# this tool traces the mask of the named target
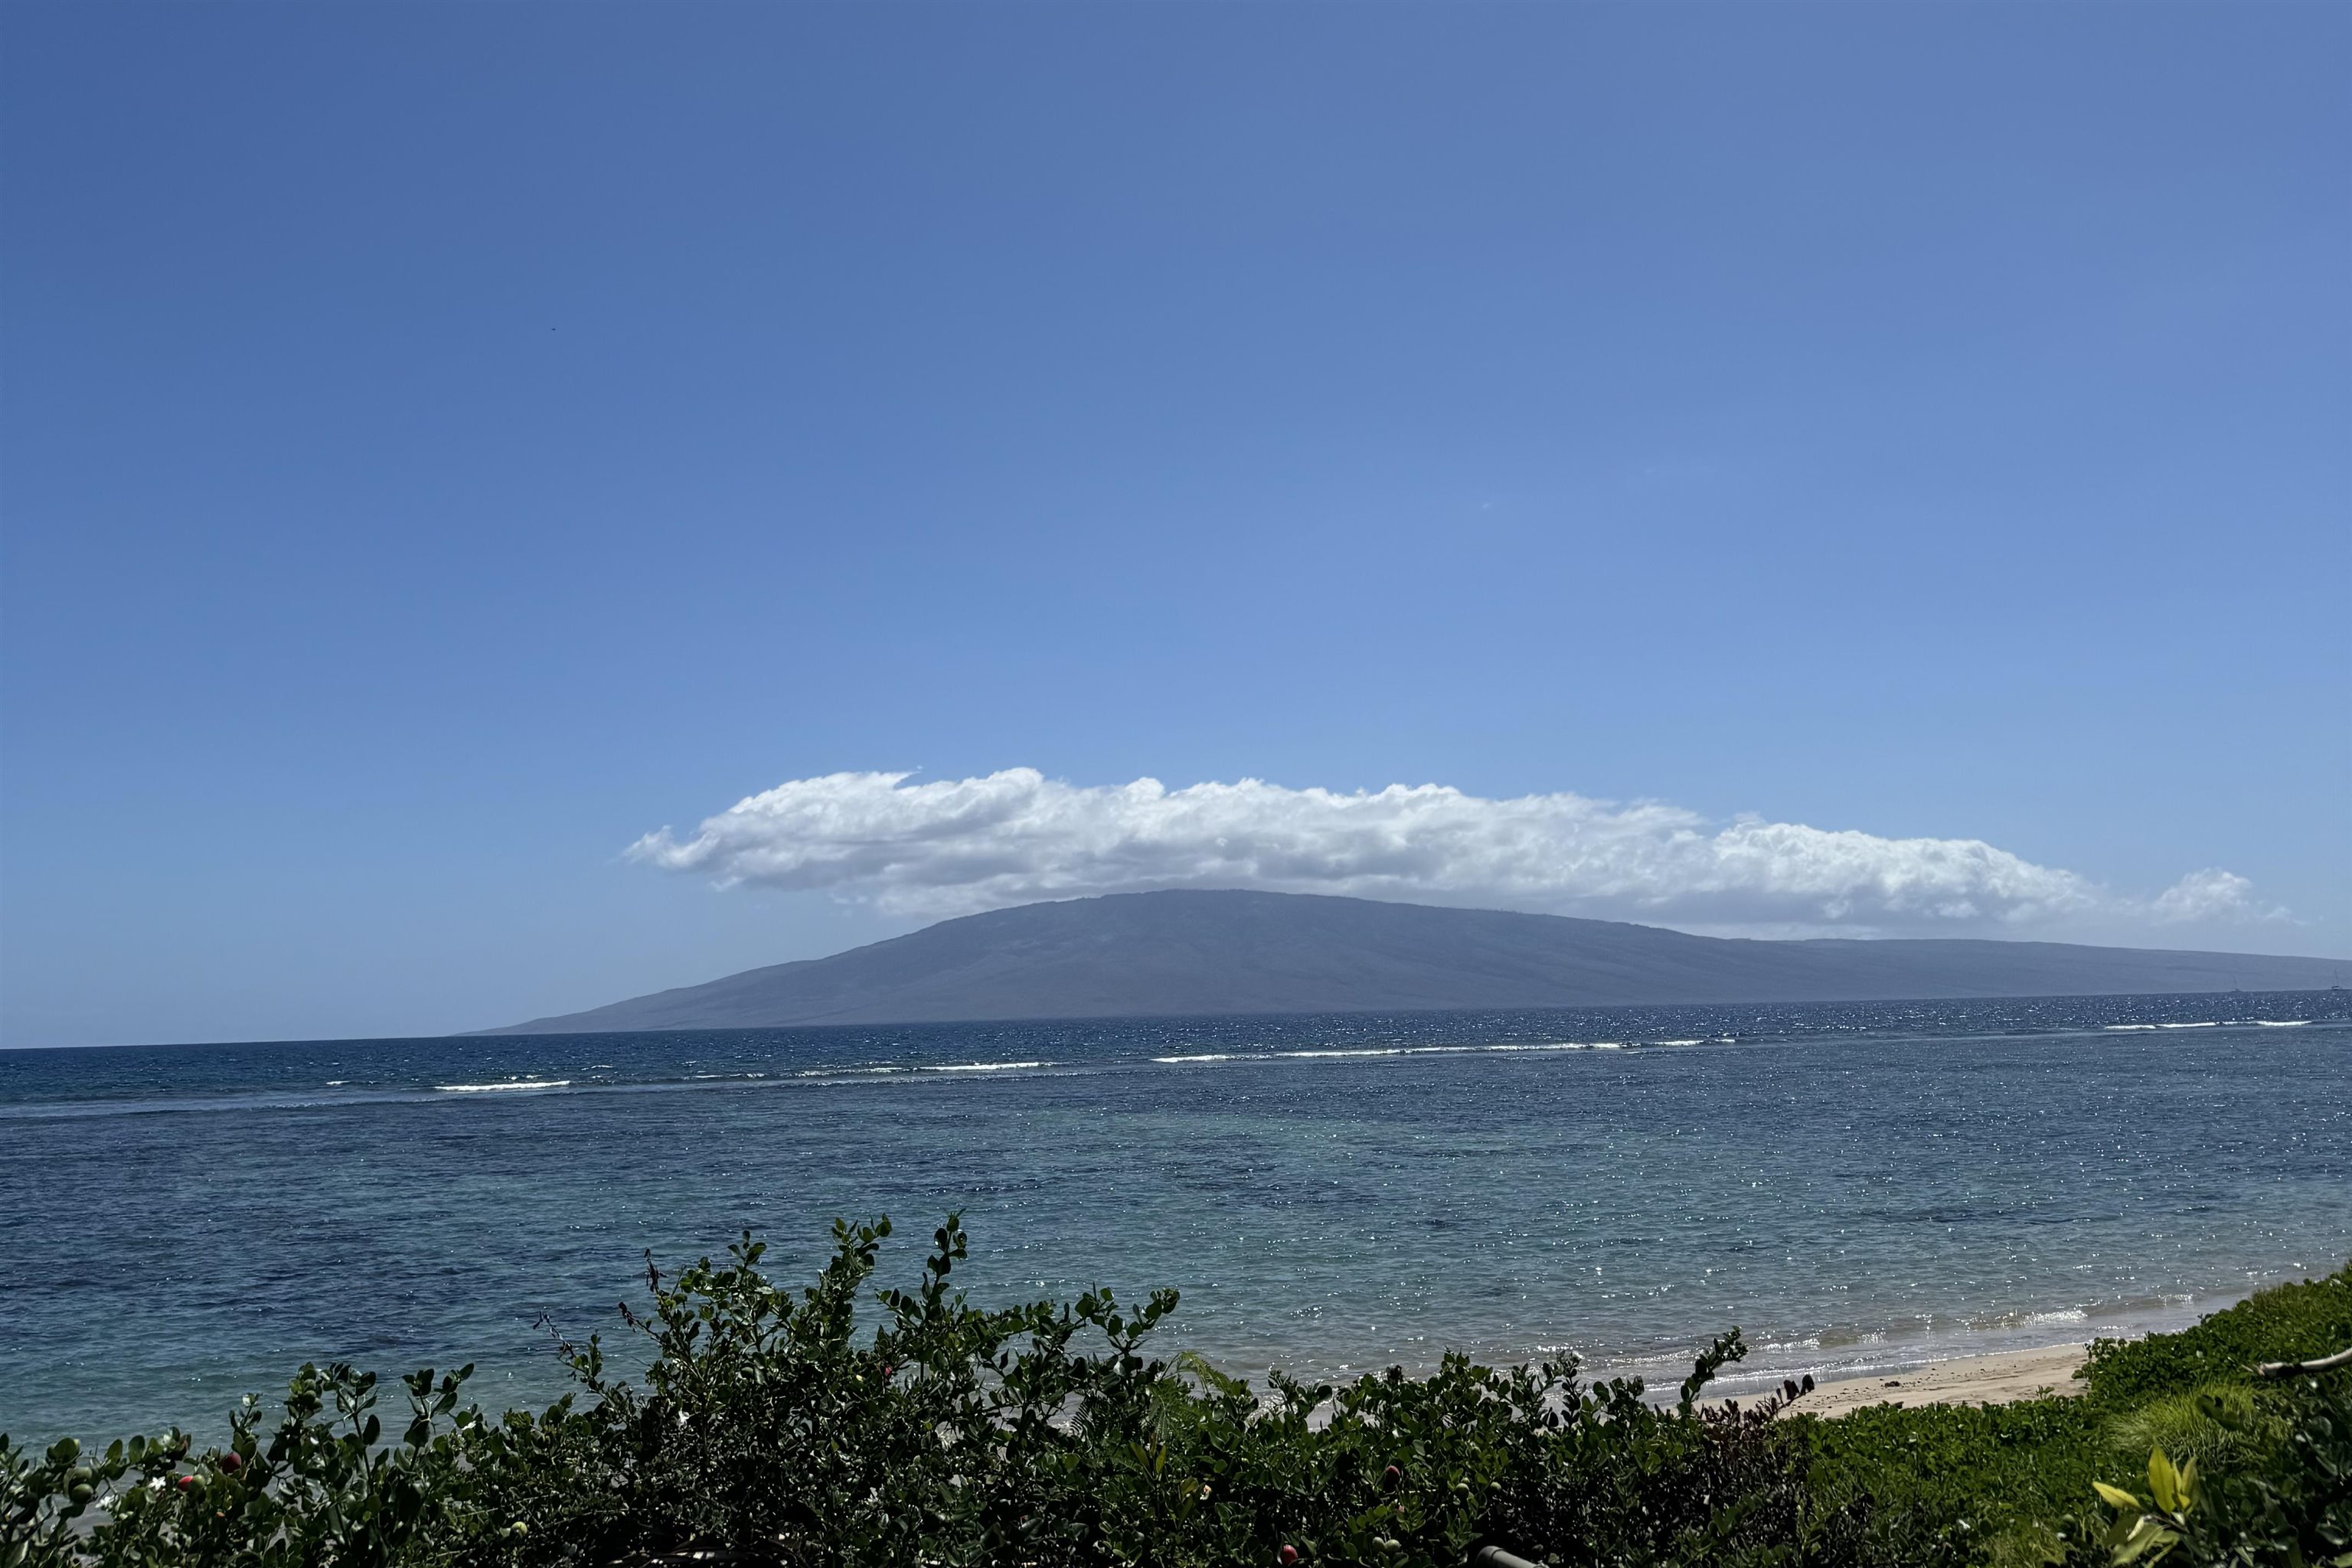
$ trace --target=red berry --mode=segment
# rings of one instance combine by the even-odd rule
[[[176,1486],[183,1490],[190,1489],[194,1484],[196,1478],[192,1474],[184,1474],[177,1478]]]
[[[1285,1544],[1280,1548],[1279,1560],[1286,1566],[1296,1563],[1299,1555],[1295,1546]]]
[[[1402,1473],[1398,1466],[1391,1464],[1386,1468],[1384,1474],[1385,1480],[1391,1484],[1398,1482],[1402,1478]]]
[[[240,1455],[233,1450],[222,1452],[218,1458],[218,1466],[224,1472],[234,1474],[240,1468],[243,1461]]]

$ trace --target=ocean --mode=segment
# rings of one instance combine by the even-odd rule
[[[961,1210],[973,1253],[957,1279],[988,1300],[1176,1286],[1183,1303],[1158,1341],[1252,1376],[1431,1367],[1447,1349],[1505,1363],[1576,1350],[1597,1370],[1678,1381],[1693,1350],[1736,1323],[1755,1349],[1731,1393],[1803,1369],[1822,1377],[2179,1324],[2266,1282],[2331,1271],[2352,1255],[2352,994],[2314,994],[855,1027],[0,1052],[0,1432],[102,1439],[173,1423],[215,1435],[240,1394],[276,1392],[302,1360],[344,1359],[384,1373],[476,1362],[475,1395],[492,1407],[541,1404],[563,1390],[551,1333],[625,1339],[615,1303],[642,1300],[646,1254],[668,1269],[753,1230],[781,1276],[814,1270],[835,1216],[893,1218],[883,1283],[910,1283],[934,1226]]]

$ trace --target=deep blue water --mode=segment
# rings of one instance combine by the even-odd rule
[[[967,1284],[984,1297],[1178,1286],[1185,1300],[1165,1340],[1249,1373],[1430,1364],[1447,1347],[1505,1362],[1572,1346],[1607,1368],[1659,1372],[1732,1322],[1759,1346],[1750,1382],[1790,1369],[1850,1371],[2177,1322],[2269,1280],[2331,1270],[2352,1254],[2352,995],[2335,994],[887,1027],[0,1052],[0,1431],[103,1436],[173,1421],[213,1431],[240,1392],[274,1390],[302,1359],[347,1358],[386,1373],[474,1359],[486,1402],[541,1402],[562,1387],[540,1319],[575,1333],[615,1326],[614,1302],[637,1292],[645,1249],[670,1266],[754,1228],[782,1272],[814,1266],[832,1217],[890,1214],[900,1227],[885,1275],[909,1278],[940,1216],[961,1208],[974,1241]]]

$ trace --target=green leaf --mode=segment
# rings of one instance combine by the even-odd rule
[[[2114,1508],[2120,1510],[2141,1510],[2144,1505],[2137,1496],[2107,1483],[2094,1481],[2094,1486],[2100,1497]]]
[[[2147,1475],[2152,1492],[2159,1508],[2168,1512],[2179,1512],[2179,1492],[2177,1471],[2168,1457],[2158,1448],[2152,1448],[2147,1466]]]
[[[2115,1549],[2112,1560],[2118,1568],[2137,1561],[2153,1549],[2155,1556],[2148,1559],[2151,1563],[2161,1559],[2180,1538],[2177,1533],[2156,1525],[2153,1521],[2144,1518],[2124,1544]]]

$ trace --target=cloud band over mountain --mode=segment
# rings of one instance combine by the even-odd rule
[[[1021,767],[977,778],[910,784],[907,773],[847,773],[789,781],[709,817],[683,840],[663,828],[629,847],[631,858],[668,869],[778,889],[824,890],[905,916],[943,916],[1045,900],[1178,887],[1265,889],[1594,915],[1724,930],[1935,932],[2121,921],[2155,925],[2274,918],[2243,878],[2218,869],[2196,870],[2151,899],[2134,899],[1971,838],[1895,838],[1745,817],[1720,823],[1669,804],[1615,804],[1564,793],[1489,800],[1434,784],[1346,794],[1246,780],[1170,789],[1149,777],[1121,785],[1076,785]]]

